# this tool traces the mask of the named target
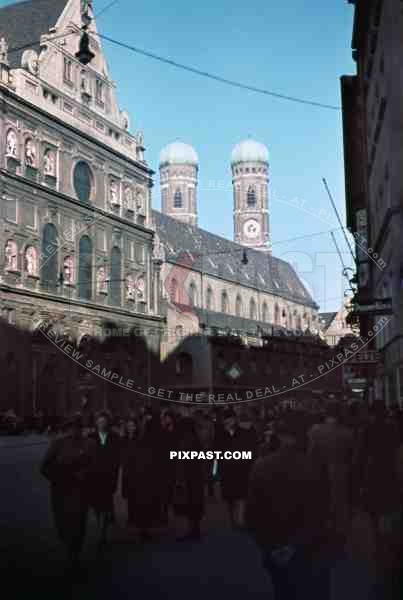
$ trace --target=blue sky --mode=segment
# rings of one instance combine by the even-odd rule
[[[230,87],[177,69],[103,42],[112,77],[116,81],[120,106],[130,112],[133,130],[144,130],[147,161],[158,172],[158,155],[163,146],[178,138],[193,145],[200,157],[198,208],[200,226],[231,239],[233,234],[230,156],[233,145],[250,135],[267,145],[270,153],[271,191],[277,197],[270,200],[270,222],[274,254],[293,262],[323,311],[336,309],[342,303],[344,286],[340,263],[330,236],[323,235],[287,243],[283,240],[316,233],[338,227],[321,179],[326,177],[344,222],[345,210],[341,113],[285,101]],[[333,105],[340,105],[340,75],[355,72],[351,56],[352,7],[344,0],[291,0],[281,3],[276,0],[255,0],[252,5],[239,0],[207,0],[203,2],[147,0],[120,0],[99,18],[98,27],[101,33],[183,63],[252,85]],[[348,266],[352,263],[340,231],[336,236]],[[153,203],[155,208],[160,208],[158,177],[156,173]],[[95,13],[100,12],[110,0],[94,0]],[[211,189],[212,183],[221,181],[224,189]]]

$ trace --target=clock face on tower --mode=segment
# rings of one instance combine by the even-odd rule
[[[253,219],[249,219],[244,223],[243,228],[244,235],[248,238],[251,239],[257,238],[259,236],[261,229],[260,225],[257,221]]]

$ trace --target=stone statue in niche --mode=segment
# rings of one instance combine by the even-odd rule
[[[18,267],[18,252],[17,245],[13,240],[9,240],[6,245],[5,250],[5,269],[8,270],[17,271]]]
[[[64,259],[63,268],[64,281],[68,284],[72,284],[74,280],[74,262],[72,257],[70,256],[69,256]]]
[[[128,275],[126,279],[126,296],[127,300],[135,300],[136,285],[134,280],[133,275]]]
[[[106,272],[104,267],[99,267],[97,270],[96,278],[96,282],[97,292],[100,293],[107,293],[107,283]]]
[[[165,250],[163,245],[158,235],[155,235],[154,239],[153,248],[153,259],[156,260],[161,261],[165,261]]]
[[[125,207],[127,210],[134,211],[134,201],[133,192],[130,186],[126,186],[124,193],[125,201]]]
[[[54,154],[52,150],[49,149],[45,151],[44,158],[44,174],[47,176],[55,177],[55,158]]]
[[[119,192],[118,185],[116,181],[117,180],[111,180],[110,185],[110,198],[111,204],[115,206],[120,204],[119,199]]]
[[[26,142],[25,149],[25,164],[31,167],[35,167],[36,165],[36,151],[34,142],[30,139],[29,138]]]
[[[0,64],[6,65],[10,64],[8,62],[8,45],[5,38],[3,36],[0,40]]]
[[[145,282],[144,277],[141,276],[137,279],[136,284],[137,292],[139,299],[143,300],[145,296]]]
[[[9,130],[7,134],[6,143],[6,154],[8,157],[17,158],[17,138],[16,134],[13,130]]]
[[[36,249],[32,246],[29,246],[25,252],[25,268],[28,275],[34,276],[38,274],[38,257]]]
[[[89,84],[86,71],[83,68],[81,71],[81,90],[83,94],[85,94],[89,95]]]
[[[143,196],[141,191],[138,191],[136,195],[136,207],[139,212],[143,212],[144,206]]]

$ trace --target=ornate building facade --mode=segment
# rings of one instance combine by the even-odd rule
[[[159,335],[162,320],[158,303],[158,264],[153,263],[153,235],[151,213],[152,172],[144,158],[144,142],[142,133],[131,134],[129,117],[117,104],[115,85],[110,77],[92,14],[92,2],[88,4],[90,50],[94,56],[87,65],[79,61],[77,55],[82,34],[81,28],[85,14],[81,0],[32,0],[0,9],[0,178],[1,200],[0,239],[0,302],[3,319],[19,328],[32,331],[45,321],[50,323],[66,337],[78,344],[84,339],[102,335],[106,325],[127,330],[156,331],[158,335],[145,335],[153,350],[159,352]],[[23,377],[33,378],[33,395],[38,395],[42,373],[49,375],[47,352],[38,354],[33,371],[20,369]]]

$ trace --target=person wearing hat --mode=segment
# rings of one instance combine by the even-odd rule
[[[330,599],[330,570],[325,553],[327,546],[325,494],[320,478],[306,455],[302,453],[298,440],[298,431],[294,430],[287,422],[280,422],[276,428],[279,444],[278,449],[258,459],[251,472],[245,514],[245,524],[260,548],[265,569],[269,572],[274,590],[274,600],[302,600],[306,598],[316,598],[326,600]]]
[[[114,521],[114,495],[117,488],[121,454],[121,445],[119,437],[111,429],[111,415],[106,411],[100,411],[96,417],[96,432],[90,437],[95,443],[96,450],[94,467],[90,476],[91,482],[91,494],[90,503],[96,514],[100,531],[100,537],[99,541],[100,545],[105,543],[109,525]]]
[[[64,435],[55,439],[50,446],[41,465],[41,473],[50,483],[51,504],[55,525],[61,542],[65,545],[72,569],[79,565],[79,557],[84,543],[89,506],[88,479],[94,465],[95,457],[95,447],[94,442],[83,436],[82,431],[83,423],[80,415],[76,415],[65,423],[63,427]]]

